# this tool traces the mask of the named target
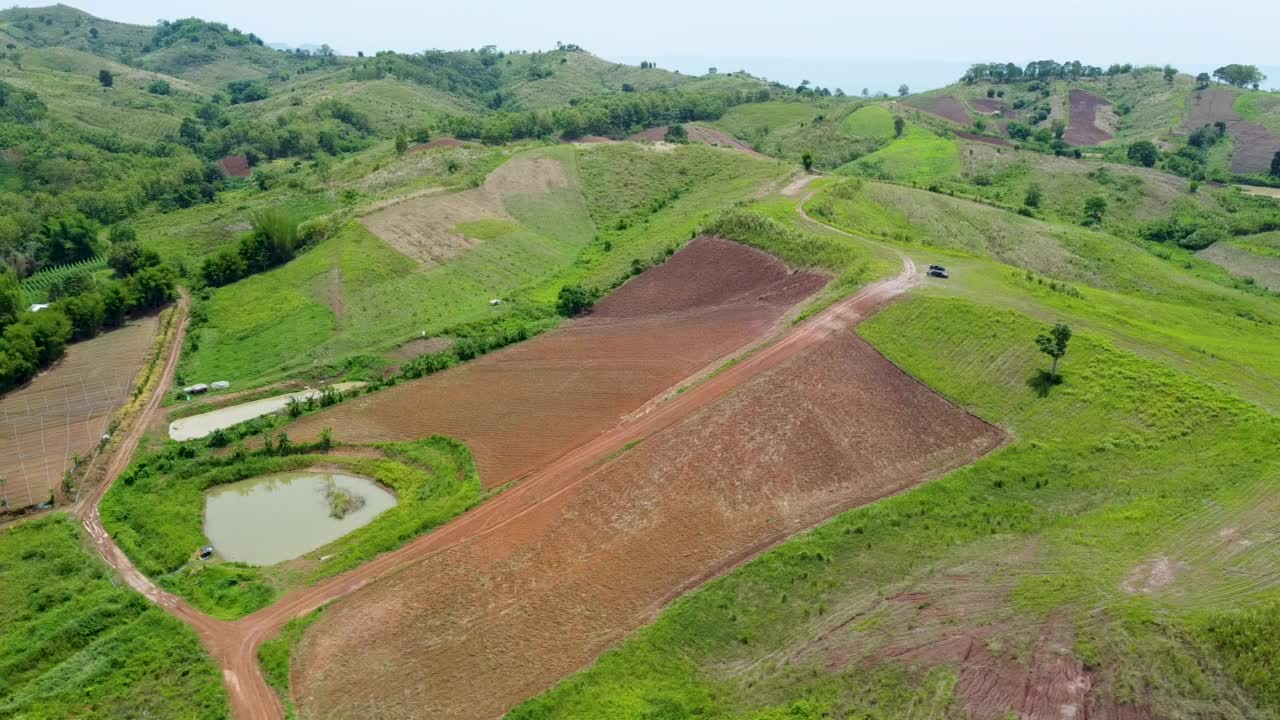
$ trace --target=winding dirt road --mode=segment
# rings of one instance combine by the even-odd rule
[[[222,670],[234,717],[238,720],[277,720],[285,715],[280,699],[261,676],[256,657],[258,645],[276,634],[285,623],[420,561],[475,538],[493,532],[586,479],[600,459],[629,442],[642,439],[671,426],[719,398],[822,341],[835,332],[861,321],[912,286],[919,278],[915,263],[899,252],[903,270],[894,278],[872,284],[782,334],[746,359],[674,396],[661,396],[598,437],[524,477],[508,491],[438,529],[343,574],[290,593],[271,606],[235,622],[219,621],[198,611],[179,598],[159,588],[135,568],[102,527],[98,509],[101,498],[127,466],[173,375],[185,332],[186,297],[181,305],[185,323],[175,334],[159,387],[112,458],[103,481],[75,512],[106,562],[116,569],[130,586],[194,628]],[[797,202],[797,213],[818,225],[802,210],[811,193]],[[808,183],[800,182],[787,188],[787,194],[800,194]]]

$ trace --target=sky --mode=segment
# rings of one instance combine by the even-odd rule
[[[628,4],[562,0],[552,3],[506,0],[447,2],[280,0],[66,0],[70,4],[100,17],[141,24],[192,16],[224,22],[272,42],[299,45],[327,43],[346,54],[384,50],[463,49],[493,44],[502,49],[546,49],[558,42],[575,43],[606,59],[630,62],[652,60],[662,67],[701,74],[713,65],[722,71],[741,69],[793,85],[803,80],[855,94],[863,88],[891,91],[904,81],[917,91],[950,83],[972,62],[994,60],[1073,59],[1104,66],[1114,62],[1166,64],[1197,71],[1233,62],[1275,66],[1280,60],[1274,34],[1280,23],[1280,1],[1240,0],[1221,10],[1199,0],[1073,0],[1069,3],[990,0],[980,4],[943,0],[812,0],[795,6],[775,0],[656,0]],[[1280,67],[1274,67],[1266,87],[1280,86]],[[49,3],[19,2],[31,6]]]

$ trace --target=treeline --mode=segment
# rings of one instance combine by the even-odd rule
[[[772,94],[768,88],[753,90],[713,92],[690,92],[675,90],[647,93],[632,93],[591,98],[547,113],[542,111],[498,112],[485,117],[469,116],[452,117],[448,122],[448,130],[460,139],[478,139],[491,144],[501,144],[515,139],[559,137],[573,139],[587,135],[625,136],[652,126],[718,119],[729,109],[737,105],[768,100]]]
[[[1024,66],[1010,62],[977,63],[971,66],[961,78],[962,82],[972,84],[980,82],[1009,83],[1037,80],[1055,79],[1076,80],[1074,79],[1114,76],[1133,73],[1161,72],[1161,68],[1154,66],[1135,66],[1131,64],[1113,64],[1104,69],[1100,66],[1088,65],[1076,60],[1065,62],[1050,60],[1039,60],[1028,63]]]
[[[152,253],[139,250],[133,243],[122,238],[112,257],[113,278],[99,281],[92,272],[77,275],[63,281],[57,291],[58,299],[49,307],[36,311],[27,310],[24,294],[11,270],[0,271],[0,394],[26,382],[38,372],[61,357],[68,341],[92,338],[103,330],[121,326],[131,315],[151,311],[175,297],[176,273]]]

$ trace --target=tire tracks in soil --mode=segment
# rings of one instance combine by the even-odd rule
[[[835,333],[872,315],[920,280],[914,261],[895,249],[903,268],[896,277],[871,284],[820,312],[734,366],[672,398],[653,405],[646,413],[629,419],[517,481],[513,488],[432,532],[339,575],[289,593],[274,604],[236,621],[223,621],[208,616],[152,582],[135,567],[102,526],[99,510],[100,500],[129,463],[174,374],[185,334],[190,298],[184,294],[179,304],[183,317],[171,345],[160,384],[110,462],[103,481],[74,511],[103,559],[117,571],[129,586],[193,628],[221,669],[233,716],[238,720],[281,720],[285,711],[279,696],[266,684],[257,664],[257,647],[278,633],[284,624],[429,557],[493,532],[588,479],[600,459],[629,442],[642,439],[669,427]],[[797,201],[796,212],[807,221],[860,241],[866,240],[812,219],[802,207],[814,194],[810,192]],[[794,183],[787,188],[787,195],[799,195],[808,183]]]

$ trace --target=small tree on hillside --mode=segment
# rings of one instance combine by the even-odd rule
[[[1270,166],[1270,175],[1274,178],[1280,178],[1280,151],[1277,151],[1273,157]]]
[[[1127,151],[1127,155],[1129,159],[1146,167],[1153,167],[1157,160],[1159,154],[1158,149],[1152,142],[1145,140],[1140,140],[1130,145]]]
[[[683,125],[678,123],[669,126],[664,135],[664,141],[672,143],[688,143],[688,137],[687,131]]]
[[[108,69],[101,69],[98,74],[98,80],[103,87],[109,88],[113,86],[114,82],[113,74]]]
[[[1104,197],[1095,195],[1087,199],[1084,208],[1085,224],[1090,226],[1100,224],[1105,214],[1107,207],[1107,203]]]
[[[1039,185],[1033,183],[1028,188],[1024,200],[1024,205],[1029,208],[1039,208],[1042,202],[1043,194]]]
[[[1068,345],[1072,335],[1072,331],[1069,325],[1058,323],[1046,334],[1039,335],[1035,340],[1038,347],[1041,352],[1051,357],[1052,361],[1050,373],[1050,382],[1056,382],[1058,365],[1062,357],[1066,354]]]
[[[1163,69],[1163,74],[1164,78],[1167,83],[1173,83],[1178,72],[1177,69],[1169,65],[1165,65]]]
[[[895,116],[894,121],[895,137],[901,137],[905,129],[906,121],[900,116]]]
[[[408,137],[403,129],[397,133],[395,139],[395,153],[402,156],[408,149]]]
[[[805,151],[802,155],[802,164],[806,172],[811,172],[814,164],[814,157],[811,151]]]
[[[1207,72],[1201,72],[1196,77],[1196,81],[1199,89],[1205,89],[1211,84],[1211,75]]]
[[[906,97],[910,92],[909,87],[905,82],[899,86],[898,91],[898,95],[901,97]]]

